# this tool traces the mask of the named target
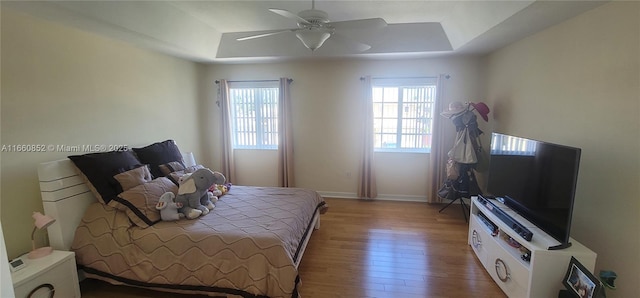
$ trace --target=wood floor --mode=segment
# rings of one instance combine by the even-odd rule
[[[441,213],[437,213],[441,206],[421,203],[381,201],[368,201],[328,198],[329,211],[321,217],[321,229],[314,232],[299,268],[301,278],[300,293],[302,298],[348,297],[392,297],[396,298],[427,297],[506,297],[482,267],[467,244],[467,224],[458,205],[453,205]],[[115,297],[184,297],[178,295],[112,285],[87,279],[81,283],[82,297],[98,298]]]

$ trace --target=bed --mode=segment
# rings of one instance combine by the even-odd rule
[[[99,201],[70,158],[38,165],[38,174],[45,213],[55,218],[57,222],[48,228],[50,243],[55,249],[75,251],[77,264],[85,276],[114,283],[180,293],[196,293],[219,297],[297,297],[299,281],[297,270],[313,230],[319,228],[319,213],[326,207],[323,198],[315,191],[298,188],[254,187],[233,185],[209,214],[193,220],[165,221],[155,220],[151,211],[145,211],[152,224],[142,228],[131,217],[140,216],[140,210],[133,212]],[[155,192],[173,191],[172,186],[160,183],[162,187]],[[153,204],[153,200],[145,197],[146,205]],[[145,196],[152,192],[146,189]]]

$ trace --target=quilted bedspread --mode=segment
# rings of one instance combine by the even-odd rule
[[[316,210],[325,204],[323,200],[315,191],[293,188],[251,187],[233,186],[229,193],[221,197],[216,206],[209,214],[194,220],[183,219],[175,222],[159,222],[148,228],[141,228],[131,223],[125,213],[99,203],[90,206],[77,230],[71,249],[76,253],[77,263],[84,269],[87,276],[112,282],[179,292],[191,292],[246,297],[296,297],[298,278],[296,264],[304,237],[313,227],[312,219]]]

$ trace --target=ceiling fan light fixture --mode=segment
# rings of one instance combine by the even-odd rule
[[[328,30],[317,29],[311,28],[313,29],[303,30],[296,32],[296,36],[306,47],[312,51],[314,51],[322,46],[325,41],[332,35]]]

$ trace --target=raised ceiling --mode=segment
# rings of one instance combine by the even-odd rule
[[[240,1],[1,1],[2,7],[16,10],[99,34],[123,40],[133,44],[190,60],[202,62],[251,62],[271,59],[329,57],[410,57],[449,54],[484,54],[600,5],[606,1],[428,1],[375,1],[361,0],[315,1],[315,7],[328,13],[331,21],[341,21],[371,18],[383,18],[389,25],[383,29],[373,30],[352,30],[342,33],[353,40],[366,43],[372,46],[370,50],[360,53],[354,52],[329,39],[324,45],[313,53],[302,45],[293,33],[282,34],[239,42],[236,38],[250,35],[251,33],[296,28],[296,22],[268,11],[269,7],[285,9],[295,13],[311,8],[311,1]]]

